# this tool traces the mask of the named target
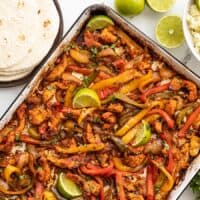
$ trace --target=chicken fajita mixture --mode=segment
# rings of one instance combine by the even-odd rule
[[[193,158],[198,155],[200,146],[199,130],[200,126],[200,96],[196,84],[178,74],[163,62],[157,58],[146,48],[140,46],[108,18],[106,23],[100,26],[94,26],[91,19],[79,36],[70,43],[66,45],[63,52],[45,74],[37,87],[31,92],[27,98],[18,108],[10,121],[0,132],[0,199],[33,200],[61,200],[65,199],[84,200],[165,200],[173,187],[179,183]]]

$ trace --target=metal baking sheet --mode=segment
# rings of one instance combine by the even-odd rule
[[[107,15],[112,18],[114,22],[120,26],[124,31],[141,45],[147,47],[153,54],[157,56],[179,73],[183,75],[187,78],[193,81],[200,87],[200,77],[189,69],[188,67],[184,65],[158,45],[143,33],[119,15],[112,9],[104,5],[94,4],[96,5],[91,6],[84,10],[69,30],[65,35],[60,43],[53,53],[49,57],[43,65],[35,75],[34,77],[24,88],[2,117],[0,123],[0,129],[3,128],[6,123],[11,119],[13,114],[19,105],[20,105],[32,90],[33,92],[35,87],[36,88],[42,78],[43,73],[47,71],[49,67],[55,60],[59,56],[63,49],[64,45],[70,42],[73,38],[77,36],[84,27],[88,19],[93,15],[99,14],[103,14]],[[171,192],[168,197],[168,200],[174,200],[178,199],[196,173],[197,173],[200,168],[200,155],[193,160],[193,161],[187,170],[184,176],[180,182]]]

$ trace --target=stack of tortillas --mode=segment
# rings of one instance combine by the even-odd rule
[[[20,79],[28,75],[42,60],[48,53],[54,43],[57,36],[59,30],[60,20],[59,15],[53,0],[0,0],[0,81],[3,82],[12,81]]]

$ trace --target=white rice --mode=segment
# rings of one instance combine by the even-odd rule
[[[192,38],[192,42],[193,40],[194,47],[199,54],[200,52],[200,11],[194,3],[190,8],[187,16],[187,22]]]

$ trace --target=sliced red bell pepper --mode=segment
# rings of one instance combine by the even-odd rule
[[[126,64],[125,60],[120,58],[120,59],[115,60],[112,64],[114,64],[112,65],[120,71],[120,73],[121,73],[125,71],[125,64]]]
[[[158,176],[158,168],[154,166],[152,166],[152,176],[153,178],[152,179],[154,185],[156,181]]]
[[[109,166],[104,168],[98,167],[93,165],[93,167],[90,163],[90,168],[89,168],[85,166],[81,166],[81,168],[80,168],[82,172],[88,175],[94,176],[99,175],[103,175],[110,174],[112,171],[114,166],[112,162],[111,162]]]
[[[37,182],[36,181],[35,191],[36,199],[41,200],[43,199],[44,187],[42,184],[43,183]]]
[[[117,184],[117,190],[118,200],[125,200],[127,199],[125,193],[123,185],[123,177],[121,172],[120,171],[116,171],[115,174],[116,186]]]
[[[146,102],[148,96],[152,95],[153,94],[159,93],[168,89],[170,84],[171,83],[168,83],[166,84],[152,88],[151,88],[143,93],[140,98],[142,98],[140,99],[144,102]]]
[[[154,190],[153,179],[152,166],[150,165],[147,166],[147,172],[146,183],[146,187],[147,195],[146,193],[147,199],[148,200],[154,200]]]
[[[186,122],[179,132],[178,133],[178,137],[182,138],[186,136],[185,135],[187,131],[195,120],[197,119],[197,117],[200,113],[200,105],[188,118]]]
[[[80,67],[76,65],[70,65],[68,66],[67,66],[66,70],[71,72],[74,71],[81,74],[85,75],[89,75],[93,70],[88,68],[82,67]]]
[[[98,75],[98,78],[101,80],[111,78],[111,75],[107,73],[103,72],[105,71],[100,71]]]
[[[62,110],[63,106],[60,102],[56,102],[52,105],[53,109],[54,110],[60,112]]]
[[[100,200],[105,200],[104,191],[104,185],[102,179],[99,177],[95,177],[95,178],[100,185],[101,186],[100,195]]]
[[[166,168],[168,171],[169,172],[172,174],[174,167],[174,161],[172,149],[172,144],[171,137],[170,139],[166,133],[162,133],[164,134],[161,134],[161,138],[166,141],[169,147],[168,154],[168,163]]]
[[[33,139],[33,138],[27,135],[21,135],[20,137],[20,141],[24,142],[25,143],[36,145],[38,145],[42,142],[39,140]]]
[[[174,128],[175,123],[173,119],[163,110],[159,109],[153,109],[146,115],[158,114],[162,116],[167,123],[169,128]]]
[[[111,95],[120,88],[116,87],[108,87],[110,88],[105,88],[99,91],[98,90],[98,95],[102,101],[103,98],[104,99],[110,95]]]

